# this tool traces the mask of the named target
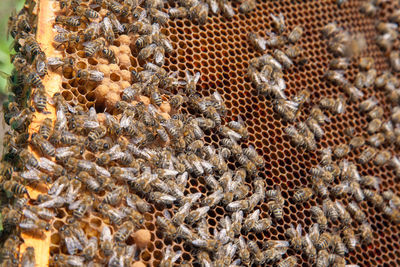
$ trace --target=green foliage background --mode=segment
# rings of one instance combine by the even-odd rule
[[[19,10],[23,7],[24,0],[0,0],[0,70],[10,75],[12,69],[12,65],[10,62],[10,46],[13,40],[11,37],[7,38],[7,31],[8,19],[14,9]],[[7,84],[6,79],[0,76],[0,95],[6,95]]]

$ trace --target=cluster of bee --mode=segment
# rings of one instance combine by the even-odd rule
[[[171,19],[182,19],[187,18],[194,22],[204,25],[207,21],[209,14],[216,15],[222,14],[226,19],[232,19],[235,14],[232,4],[235,1],[225,0],[204,0],[206,1],[192,0],[188,1],[184,0],[179,0],[175,2],[178,4],[177,7],[171,7],[168,11],[169,15]],[[255,9],[257,4],[255,0],[242,0],[238,9],[240,13],[249,13]],[[174,5],[174,2],[171,3]]]

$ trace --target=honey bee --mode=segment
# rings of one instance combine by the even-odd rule
[[[89,19],[94,19],[99,17],[99,13],[96,11],[92,9],[81,6],[77,6],[73,8],[74,13],[78,16],[84,16]]]
[[[267,32],[268,37],[269,37],[266,41],[266,43],[269,47],[274,48],[278,48],[283,46],[286,44],[287,40],[286,36],[278,35],[272,32]],[[263,66],[268,68],[269,65],[268,65]]]
[[[341,30],[340,26],[339,28],[336,22],[332,22],[325,25],[322,30],[322,34],[324,38],[329,38],[334,36],[340,32]]]
[[[385,150],[377,153],[373,161],[375,165],[380,166],[384,165],[386,163],[390,160],[392,154],[389,151]]]
[[[310,199],[313,195],[313,190],[309,188],[301,188],[295,192],[293,197],[296,202],[301,203],[306,201]]]
[[[282,51],[278,49],[275,49],[274,52],[274,56],[276,60],[280,63],[281,63],[284,68],[290,68],[293,64],[293,62],[291,58]],[[292,56],[295,56],[295,54],[291,53]]]
[[[362,136],[356,136],[354,137],[350,140],[349,145],[352,149],[361,147],[362,146],[365,144],[365,138]]]
[[[366,147],[361,153],[358,159],[359,163],[363,164],[367,163],[376,155],[377,151],[378,150],[372,147]]]
[[[370,244],[372,241],[373,237],[372,233],[373,233],[371,226],[366,222],[363,222],[360,227],[359,232],[359,236],[362,243],[366,244]]]
[[[167,23],[169,19],[169,15],[166,13],[155,8],[149,8],[148,10],[148,14],[151,18],[153,23],[157,23],[160,25],[165,26]]]
[[[335,200],[335,204],[337,211],[338,212],[340,221],[346,226],[350,225],[352,221],[351,215],[350,214],[343,206],[340,202],[336,201]]]
[[[378,133],[373,135],[372,135],[368,137],[367,142],[368,144],[372,146],[377,147],[381,146],[385,141],[385,137],[382,133]]]
[[[293,126],[289,126],[284,129],[284,130],[287,135],[291,138],[291,140],[296,147],[301,147],[305,145],[305,141],[303,135],[300,134],[297,129]]]
[[[186,8],[184,7],[178,7],[176,8],[171,8],[168,10],[169,16],[172,19],[183,19],[187,17],[188,16],[188,12]]]
[[[298,111],[298,104],[292,101],[281,99],[279,100],[275,100],[274,103],[274,109],[284,120],[289,121],[294,121],[297,115]]]
[[[291,247],[297,251],[300,251],[302,247],[302,228],[301,224],[298,224],[296,228],[291,224],[289,229],[286,230],[285,235],[289,240],[290,244]]]
[[[237,200],[230,203],[226,206],[226,207],[228,211],[232,211],[247,210],[248,209],[250,204],[248,200],[247,199],[243,199],[241,200]]]
[[[329,121],[329,119],[322,111],[319,107],[315,106],[311,109],[310,116],[311,117],[317,121],[320,125],[324,124],[324,123]]]
[[[282,260],[281,260],[277,263],[277,267],[292,267],[296,266],[298,261],[297,259],[298,258],[294,256],[290,256],[286,258]]]
[[[84,51],[86,57],[90,57],[94,55],[96,52],[100,51],[104,48],[105,44],[105,40],[102,38],[98,38],[98,39],[84,43],[84,47],[83,51]]]
[[[277,220],[282,220],[283,218],[283,205],[274,200],[273,201],[269,201],[267,204],[269,208],[269,209],[274,216]]]
[[[347,247],[349,251],[353,251],[355,248],[358,242],[358,241],[355,235],[353,230],[350,228],[346,228],[348,229],[344,229],[342,233],[343,233],[343,240]]]
[[[55,22],[61,24],[65,26],[73,27],[77,27],[81,25],[81,22],[79,18],[71,17],[69,17],[60,15],[55,17]]]
[[[338,57],[340,58],[335,58],[330,61],[329,64],[330,69],[337,70],[346,70],[349,66],[350,63],[348,58],[342,57]]]
[[[73,209],[72,215],[73,214],[77,219],[82,218],[89,209],[91,206],[93,202],[92,197],[88,196],[85,196],[81,201],[77,201],[76,204],[76,209]],[[71,209],[72,209],[71,205],[70,208]],[[75,208],[75,205],[74,206]]]
[[[261,37],[257,34],[253,32],[249,32],[251,33],[248,33],[247,37],[250,43],[256,50],[261,52],[266,50],[267,41],[263,38]]]
[[[319,226],[320,229],[324,231],[327,227],[328,222],[324,212],[320,207],[314,206],[310,209],[313,218],[314,218]]]
[[[109,256],[112,254],[113,250],[113,244],[111,231],[109,227],[107,226],[103,226],[100,237],[100,247],[103,252],[105,256]]]
[[[367,218],[365,214],[359,207],[355,202],[351,202],[347,207],[347,209],[349,212],[354,218],[354,219],[360,223],[361,223],[367,220],[365,219]]]
[[[278,34],[282,34],[286,29],[285,20],[283,14],[281,13],[277,16],[271,13],[270,12],[270,16],[272,19],[272,26],[274,29]]]
[[[52,256],[49,261],[49,265],[51,266],[55,265],[56,266],[64,266],[62,265],[69,266],[83,266],[84,262],[84,258],[79,256],[55,254],[55,255]]]
[[[265,261],[270,262],[275,262],[281,260],[283,254],[285,254],[289,246],[289,242],[280,240],[270,240],[264,245],[268,248],[264,253],[265,257]]]
[[[127,221],[123,223],[116,232],[114,237],[117,242],[123,242],[133,233],[134,229],[134,225],[131,221]]]
[[[90,141],[94,141],[104,137],[105,136],[107,132],[107,128],[106,127],[101,125],[101,126],[95,128],[89,132],[88,136],[88,140]]]
[[[87,81],[101,82],[104,78],[104,73],[100,72],[101,71],[91,70],[87,71],[85,70],[78,70],[76,77],[82,80]]]
[[[338,158],[342,158],[346,156],[350,152],[350,148],[349,145],[345,144],[341,144],[337,146],[336,146],[333,153],[334,153],[334,155]]]
[[[165,251],[164,255],[161,261],[159,266],[162,267],[168,267],[173,266],[176,261],[181,257],[182,253],[180,250],[175,252],[171,247],[172,246],[168,246]]]
[[[325,72],[324,77],[331,83],[338,86],[342,87],[349,82],[345,79],[341,71],[337,70],[329,70]],[[324,108],[329,109],[333,109],[333,107],[335,103],[334,99],[330,98],[324,101],[326,102],[322,102],[322,99],[320,105]]]
[[[23,219],[18,225],[21,230],[21,231],[29,233],[42,235],[43,232],[41,231],[46,231],[50,230],[51,227],[49,223],[39,219],[35,220],[29,219]]]
[[[113,43],[113,42],[115,38],[115,34],[113,30],[112,23],[109,17],[106,16],[101,23],[101,28],[102,28],[104,32],[105,38],[109,43]]]
[[[222,0],[220,0],[220,8],[224,17],[228,19],[232,19],[235,14],[235,13],[232,6],[230,1]]]
[[[239,7],[239,11],[243,13],[248,13],[252,11],[256,8],[256,1],[254,0],[247,0],[243,1]]]
[[[324,267],[329,266],[329,254],[326,249],[322,249],[324,250],[320,250],[318,253],[316,261],[316,267]]]
[[[265,263],[266,259],[266,256],[261,249],[260,249],[255,241],[250,240],[249,242],[248,240],[247,246],[251,253],[254,257],[253,261],[257,264],[261,264]]]
[[[50,142],[45,139],[40,135],[36,133],[33,133],[31,137],[31,142],[35,147],[39,149],[41,153],[45,156],[51,157],[55,156],[55,152],[56,152],[54,147]]]

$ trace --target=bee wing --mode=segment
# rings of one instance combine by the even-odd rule
[[[275,243],[274,246],[276,248],[288,248],[289,246],[289,242],[287,241],[279,240],[275,240],[274,243]],[[283,255],[285,253],[284,251]]]
[[[193,78],[195,84],[197,84],[199,80],[201,75],[200,72],[196,72]]]
[[[102,20],[102,25],[104,28],[104,30],[105,32],[112,31],[112,25],[110,19],[108,17],[104,17],[103,22]]]
[[[123,33],[125,30],[125,28],[123,26],[118,20],[114,19],[110,21],[112,22],[112,23],[119,33]]]
[[[38,216],[35,213],[28,209],[24,209],[23,211],[23,215],[27,218],[31,219],[35,221],[39,220]]]
[[[50,66],[58,66],[63,64],[63,62],[60,58],[56,57],[48,57],[47,60],[47,64]]]
[[[257,210],[256,210],[252,213],[249,215],[248,216],[247,220],[248,219],[257,221],[259,219],[260,211],[258,208]]]
[[[95,169],[98,174],[108,177],[111,177],[111,175],[108,170],[102,167],[97,165],[96,163],[95,165]]]
[[[29,181],[36,181],[40,180],[39,177],[39,171],[38,171],[34,169],[31,170],[22,172],[21,175],[21,177]]]
[[[101,231],[101,233],[100,240],[105,241],[110,241],[112,240],[112,236],[110,228],[108,226],[104,226]]]
[[[69,31],[63,28],[58,25],[54,25],[53,28],[56,32],[61,33],[69,33]]]
[[[144,20],[147,16],[147,11],[145,10],[143,10],[140,15],[138,21],[140,21]]]
[[[69,210],[73,210],[77,209],[82,202],[84,200],[79,199],[81,200],[78,200],[74,202],[71,203],[68,208]]]
[[[227,236],[227,232],[226,229],[222,229],[219,233],[215,234],[216,239],[220,241],[221,241],[222,244],[224,244],[228,243],[230,239],[228,235]]]
[[[67,124],[67,120],[64,112],[62,109],[58,109],[57,112],[57,121],[59,125],[59,130],[65,129]]]
[[[160,31],[160,27],[158,23],[153,23],[152,26],[152,34],[158,34]]]
[[[91,80],[99,82],[103,80],[104,78],[104,73],[99,71],[93,70],[91,70],[90,73],[90,78]]]
[[[179,251],[176,251],[172,257],[170,262],[173,264],[179,259],[179,256],[180,258],[182,254],[183,254],[181,250],[177,250]]]
[[[302,237],[302,225],[299,223],[296,228],[296,230],[300,237],[301,235]]]
[[[168,219],[169,220],[173,219],[172,218],[172,217],[169,211],[168,210],[164,210],[163,213],[164,217]]]

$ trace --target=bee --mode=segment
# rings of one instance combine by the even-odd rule
[[[55,19],[55,22],[61,24],[65,26],[73,27],[77,27],[81,25],[81,22],[79,18],[63,16],[61,15],[57,15]]]
[[[167,23],[169,19],[169,15],[166,13],[155,8],[149,8],[148,11],[149,11],[149,15],[151,18],[153,23],[157,23],[162,26],[165,26]]]
[[[313,195],[313,190],[309,188],[301,188],[295,192],[293,197],[294,199],[297,203],[301,203],[306,201],[310,199]]]
[[[281,260],[277,263],[277,267],[292,267],[296,266],[298,261],[297,259],[298,258],[294,256],[290,256],[286,258],[282,260]]]
[[[243,1],[239,7],[239,11],[243,13],[248,13],[252,11],[256,8],[256,1],[254,0],[247,0]]]
[[[80,256],[68,255],[55,254],[50,258],[49,263],[50,266],[84,266],[84,258]]]
[[[293,64],[293,62],[289,56],[285,54],[286,53],[278,49],[275,49],[274,52],[274,56],[276,60],[280,63],[281,63],[284,68],[290,68]],[[291,54],[292,56],[294,55],[292,54]]]
[[[83,50],[85,54],[85,57],[89,57],[93,56],[96,52],[101,51],[102,51],[105,45],[105,40],[102,38],[98,38],[98,39],[85,43],[84,44],[84,48]]]
[[[377,8],[373,3],[369,2],[364,2],[366,3],[362,3],[360,7],[360,12],[366,15],[367,16],[371,17],[375,15],[377,11]]]
[[[382,196],[378,193],[375,191],[368,189],[363,189],[364,194],[366,199],[372,202],[373,205],[379,208],[382,208],[384,205],[384,200]]]
[[[341,28],[339,28],[336,22],[332,22],[325,25],[322,30],[322,34],[324,38],[329,38],[334,36],[340,32],[341,30]]]
[[[265,257],[265,261],[270,262],[275,262],[281,260],[283,254],[285,254],[289,246],[289,242],[285,241],[277,240],[266,241],[268,242],[264,245],[268,248],[264,253]]]
[[[298,112],[298,104],[292,101],[281,99],[279,100],[275,100],[274,105],[274,109],[284,120],[289,121],[291,122],[295,120],[296,117]]]
[[[23,219],[18,225],[21,230],[21,231],[29,233],[42,235],[43,232],[41,231],[46,231],[50,230],[50,226],[51,227],[49,223],[39,219],[35,220],[29,219]]]
[[[25,34],[24,36],[25,44],[24,46],[27,53],[33,58],[38,55],[42,53],[43,53],[39,45],[36,40],[32,34]]]
[[[351,228],[347,228],[345,229],[344,229],[342,233],[343,233],[343,240],[347,247],[349,251],[351,251],[355,250],[356,244],[357,246],[358,241],[355,235],[353,230]]]
[[[309,234],[306,234],[302,240],[303,246],[303,251],[309,259],[315,259],[317,256],[317,252],[315,247],[309,236]]]
[[[72,213],[74,217],[78,218],[78,219],[83,217],[87,211],[88,211],[91,206],[93,202],[92,197],[88,196],[86,196],[81,200],[83,201],[79,201],[79,203],[76,208],[77,209],[74,209]]]
[[[291,247],[297,251],[300,251],[302,247],[302,228],[301,224],[298,224],[296,228],[291,224],[289,229],[286,230],[285,235],[289,240],[290,244]]]
[[[303,135],[300,134],[297,129],[293,126],[289,126],[284,129],[284,130],[286,134],[290,137],[293,144],[297,147],[301,147],[305,145],[305,141]]]
[[[110,63],[118,63],[117,58],[115,55],[114,51],[111,49],[105,47],[101,50],[103,55],[107,60],[109,60]]]
[[[378,101],[374,96],[367,99],[360,103],[359,108],[360,111],[363,112],[368,112],[372,110],[372,109],[378,105]]]
[[[310,116],[311,117],[317,121],[320,125],[324,124],[324,123],[329,121],[329,119],[322,111],[319,107],[315,106],[311,109]]]
[[[53,127],[52,124],[52,120],[49,118],[45,118],[41,124],[39,128],[39,133],[44,139],[48,140],[49,137],[51,133]]]
[[[379,189],[380,179],[378,177],[372,176],[366,175],[368,176],[362,176],[360,182],[360,184],[366,187],[372,187],[378,190]]]
[[[195,210],[190,211],[189,215],[187,216],[185,220],[190,224],[192,224],[198,221],[199,220],[209,211],[210,207],[206,206],[198,208]]]
[[[228,204],[226,207],[228,211],[233,211],[246,210],[248,209],[250,204],[248,200],[246,199],[242,199],[244,200],[240,200],[234,201]]]
[[[372,234],[373,232],[371,227],[367,222],[363,222],[360,227],[359,231],[359,235],[361,242],[365,244],[369,244],[372,243],[373,236]]]
[[[162,267],[168,267],[173,266],[176,261],[181,257],[182,253],[183,252],[179,250],[175,252],[171,247],[172,246],[168,246],[165,250],[164,256],[163,257],[161,261],[159,266]]]
[[[358,162],[362,164],[368,163],[371,159],[373,159],[377,152],[377,149],[376,149],[372,147],[366,147],[361,153],[358,159]]]
[[[340,202],[336,201],[335,200],[335,204],[337,212],[338,212],[340,221],[346,226],[350,225],[352,221],[351,215],[350,214],[343,206]]]
[[[55,152],[56,152],[54,147],[50,142],[45,139],[40,135],[36,133],[33,133],[31,137],[31,142],[34,146],[40,150],[40,151],[44,156],[53,157],[55,156]]]
[[[390,202],[390,204],[394,205],[396,207],[400,207],[400,197],[394,194],[394,192],[390,190],[387,190],[382,193],[382,197]]]
[[[342,158],[346,156],[350,151],[350,146],[346,144],[341,144],[337,146],[336,146],[333,153],[334,153],[334,155],[338,158]]]
[[[318,224],[320,229],[323,231],[327,228],[327,226],[328,222],[324,212],[320,207],[314,206],[310,209],[312,216],[312,218],[315,219]]]
[[[105,256],[109,256],[112,254],[113,250],[113,246],[112,236],[110,228],[106,225],[102,228],[100,236],[100,247],[103,252]]]
[[[365,219],[367,218],[365,214],[354,201],[350,203],[349,203],[347,207],[347,209],[349,212],[354,218],[354,219],[360,223],[361,223],[367,220]]]
[[[104,73],[100,72],[101,71],[92,70],[86,71],[88,70],[78,70],[76,77],[82,80],[87,81],[101,82],[104,78]]]
[[[283,218],[283,206],[282,204],[277,202],[277,201],[274,200],[267,203],[269,209],[274,216],[277,220],[282,220]]]
[[[231,2],[224,0],[220,0],[220,8],[224,17],[228,19],[232,19],[235,14],[235,13],[231,4]]]
[[[320,250],[318,253],[316,261],[316,267],[324,267],[329,266],[329,252],[328,254],[327,250],[323,249],[324,250]]]
[[[92,9],[81,6],[77,6],[73,8],[74,13],[78,16],[84,16],[89,19],[95,19],[99,17],[99,13],[96,11]]]
[[[377,147],[381,146],[385,141],[385,137],[382,133],[378,133],[373,135],[372,135],[368,137],[367,142],[368,144],[372,146]]]
[[[287,40],[286,36],[278,35],[272,32],[267,32],[268,37],[269,37],[266,41],[266,43],[269,47],[274,48],[278,48],[283,46],[286,44]],[[266,65],[263,67],[267,68],[271,66],[270,65]]]
[[[115,38],[115,34],[113,30],[112,23],[109,17],[106,16],[101,23],[101,26],[104,32],[105,38],[109,43],[113,43]]]
[[[114,237],[117,242],[123,242],[133,233],[134,229],[134,224],[130,221],[126,221],[120,226],[116,232]]]
[[[272,26],[274,29],[278,34],[282,34],[286,29],[285,20],[283,14],[281,13],[277,16],[273,15],[275,14],[270,13],[270,17],[272,18]]]
[[[152,104],[156,106],[160,106],[162,104],[162,100],[160,95],[157,91],[153,91],[150,96],[150,100]]]
[[[335,70],[346,70],[349,66],[350,63],[348,58],[342,57],[338,57],[340,58],[335,58],[330,61],[329,64],[330,69]]]
[[[288,40],[292,43],[296,43],[302,37],[304,30],[301,26],[297,26],[289,33],[288,38]]]
[[[332,220],[334,222],[338,220],[338,217],[339,215],[335,207],[335,204],[329,199],[324,199],[323,204],[323,209],[325,216]]]
[[[250,43],[256,50],[261,52],[266,50],[267,41],[266,40],[255,33],[253,32],[249,32],[251,33],[248,33],[247,37]]]
[[[196,72],[193,76],[187,69],[185,73],[186,87],[185,85],[186,92],[189,96],[193,94],[197,91],[196,88],[196,86],[198,82],[200,79],[200,72]]]
[[[350,140],[349,145],[352,149],[361,147],[362,146],[365,144],[365,138],[362,136],[356,136],[354,137]]]
[[[247,246],[251,253],[254,257],[254,262],[257,264],[263,264],[266,260],[266,256],[261,250],[258,246],[256,242],[251,240],[249,242],[248,240]]]
[[[168,11],[169,17],[172,19],[183,19],[187,17],[188,17],[188,12],[186,8],[184,7],[178,7],[176,8],[170,8]]]

